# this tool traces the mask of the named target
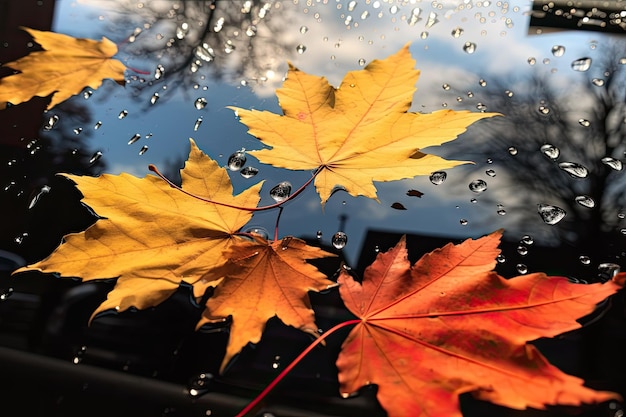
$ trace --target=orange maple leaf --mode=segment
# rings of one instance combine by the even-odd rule
[[[222,255],[230,260],[221,268],[212,271],[204,278],[209,281],[225,277],[207,303],[198,327],[205,323],[222,321],[225,317],[232,316],[232,322],[227,350],[220,369],[222,371],[234,355],[238,354],[248,342],[258,343],[268,319],[276,316],[284,323],[318,337],[317,327],[307,291],[321,291],[337,285],[305,260],[336,256],[319,248],[310,246],[300,239],[289,237],[271,243],[259,237],[255,237],[255,242],[240,242],[232,246]]]
[[[315,184],[323,205],[336,188],[344,189],[351,195],[378,199],[373,181],[389,181],[410,178],[468,162],[446,160],[438,156],[422,153],[422,149],[453,140],[475,121],[496,115],[496,113],[473,113],[466,111],[441,110],[430,114],[408,113],[419,74],[407,45],[397,53],[383,60],[374,60],[365,69],[348,72],[339,88],[332,87],[325,78],[310,75],[291,66],[283,86],[276,93],[285,115],[280,115],[265,111],[247,110],[233,107],[244,124],[248,126],[249,132],[271,148],[250,152],[262,162],[278,167],[296,170],[319,170],[315,179]]]
[[[74,38],[67,35],[27,28],[22,28],[32,36],[35,42],[42,46],[43,51],[35,51],[24,57],[12,62],[5,63],[2,65],[21,72],[0,79],[0,109],[5,108],[7,102],[15,105],[29,100],[35,96],[45,97],[54,94],[50,103],[47,108],[49,109],[77,94],[85,87],[99,88],[105,78],[110,78],[123,85],[125,83],[124,74],[126,68],[120,61],[110,58],[117,53],[117,46],[104,36],[101,41],[88,39]]]
[[[366,269],[362,285],[344,271],[338,279],[341,296],[349,310],[361,319],[344,342],[337,364],[342,392],[350,393],[367,384],[378,384],[378,399],[390,417],[409,416],[414,417],[437,416],[460,417],[458,394],[470,392],[477,398],[515,409],[535,408],[544,409],[546,405],[576,405],[622,399],[617,393],[596,391],[583,386],[583,380],[562,372],[548,362],[535,347],[526,342],[542,337],[549,337],[581,327],[575,320],[592,312],[597,303],[619,290],[626,275],[604,284],[583,285],[571,283],[565,278],[536,273],[505,279],[493,272],[501,231],[476,240],[469,239],[459,245],[449,244],[424,256],[413,267],[408,260],[404,238],[388,252],[378,255],[374,263]]]
[[[246,224],[252,216],[251,212],[198,200],[171,187],[165,182],[150,174],[142,179],[123,173],[119,175],[103,175],[99,177],[64,175],[74,181],[84,196],[83,201],[102,217],[86,231],[65,236],[64,241],[48,258],[20,269],[15,273],[30,270],[59,273],[63,276],[80,277],[84,281],[118,277],[115,287],[93,314],[110,309],[121,311],[134,307],[141,309],[157,305],[171,295],[183,281],[194,285],[194,294],[199,297],[208,286],[218,284],[201,279],[203,275],[227,261],[222,255],[233,243],[245,239],[233,234]],[[192,139],[189,159],[181,171],[183,190],[195,195],[239,207],[255,207],[260,199],[261,182],[235,196],[227,171],[198,149]]]

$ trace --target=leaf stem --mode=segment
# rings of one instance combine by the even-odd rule
[[[279,223],[283,210],[283,206],[279,207],[279,211],[276,220],[274,232],[274,241],[277,241],[278,239]]]
[[[307,181],[291,195],[284,200],[270,205],[259,207],[241,207],[213,200],[198,196],[187,191],[172,182],[160,172],[156,166],[152,164],[148,164],[148,169],[153,172],[173,188],[177,189],[187,195],[202,201],[230,208],[252,212],[263,211],[275,208],[280,207],[304,191],[307,187],[321,171],[324,167],[319,167]]]
[[[362,319],[352,319],[339,323],[330,329],[318,338],[317,338],[305,349],[271,382],[243,409],[234,417],[244,417],[249,412],[253,410],[263,398],[265,398],[274,387],[299,363],[309,352],[319,344],[322,343],[325,338],[339,329],[351,325],[360,323]]]

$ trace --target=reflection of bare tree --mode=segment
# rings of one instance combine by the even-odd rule
[[[507,212],[517,219],[511,230],[541,234],[549,230],[558,241],[573,244],[593,255],[614,245],[613,252],[620,253],[616,243],[623,238],[620,229],[626,227],[622,222],[626,203],[626,184],[622,162],[626,145],[625,102],[626,69],[619,61],[626,51],[623,44],[614,43],[598,58],[587,72],[573,72],[566,77],[561,73],[521,80],[491,77],[471,104],[480,108],[479,100],[491,111],[502,112],[506,117],[491,120],[482,126],[481,137],[475,137],[458,145],[458,149],[468,158],[478,161],[492,160],[494,169],[510,177],[510,190],[503,190]],[[537,203],[561,207],[568,214],[552,228],[546,228],[537,212]],[[496,203],[497,193],[486,192],[481,198]]]
[[[115,27],[111,32],[126,33],[136,28],[129,36],[123,51],[141,57],[155,57],[160,63],[154,73],[155,82],[167,81],[168,88],[180,85],[191,87],[207,77],[246,83],[251,82],[257,85],[281,81],[272,79],[284,61],[286,50],[295,50],[295,39],[286,35],[288,3],[279,1],[274,2],[257,0],[233,1],[154,1],[139,3],[128,0],[121,0],[115,3],[115,10],[118,14],[112,20]]]

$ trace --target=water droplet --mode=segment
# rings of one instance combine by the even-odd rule
[[[585,255],[580,255],[578,259],[584,265],[588,265],[592,262],[591,261],[590,257]]]
[[[592,60],[592,59],[588,57],[584,57],[573,61],[571,64],[571,68],[575,71],[584,72],[589,70],[591,66]]]
[[[320,230],[319,229],[316,233],[316,237],[318,240],[322,238],[323,234],[324,233]]]
[[[277,369],[280,368],[280,357],[281,356],[277,355],[274,357],[274,361],[272,363],[272,367],[273,369]]]
[[[447,176],[446,172],[442,171],[436,171],[438,172],[433,172],[429,177],[430,180],[432,184],[436,185],[440,185],[441,184],[446,180]]]
[[[353,0],[352,0],[348,3],[347,8],[347,10],[351,12],[355,9],[357,5],[357,1]]]
[[[78,135],[84,130],[80,127],[78,127],[73,129],[73,133],[76,135]]]
[[[200,97],[195,100],[194,105],[196,109],[200,110],[205,108],[208,102],[207,101],[204,97]]]
[[[93,130],[98,130],[102,125],[102,121],[97,121],[93,128],[95,129]]]
[[[506,261],[506,257],[503,255],[502,254],[498,254],[496,258],[496,261],[499,263],[505,263]]]
[[[247,159],[246,157],[245,148],[235,152],[229,156],[227,163],[229,170],[234,171],[239,171],[245,164]]]
[[[153,104],[153,105],[157,102],[159,98],[159,94],[156,92],[155,92],[150,99],[151,104]]]
[[[420,8],[417,7],[412,9],[410,18],[408,20],[407,18],[407,23],[411,26],[413,26],[422,19],[420,17],[421,12]]]
[[[12,287],[10,287],[1,291],[0,296],[0,301],[3,301],[7,299],[13,294],[14,290]]]
[[[463,218],[459,220],[459,222],[462,226],[466,226],[468,224],[468,220]]]
[[[99,160],[102,156],[103,155],[101,151],[96,151],[92,156],[89,161],[89,164],[93,164]]]
[[[259,170],[256,168],[251,166],[247,166],[243,168],[242,168],[240,172],[241,176],[247,179],[251,178],[258,174]]]
[[[195,121],[194,127],[194,131],[198,131],[199,128],[203,121],[203,119],[204,118],[200,117]]]
[[[492,169],[489,169],[485,171],[486,175],[490,176],[491,177],[495,177],[496,175],[496,171]]]
[[[595,204],[594,200],[589,196],[585,195],[580,195],[575,197],[575,201],[582,206],[589,208],[594,208]]]
[[[202,395],[208,392],[211,388],[213,384],[213,375],[209,373],[201,373],[196,378],[192,378],[187,387],[190,396],[197,397]]]
[[[620,271],[620,265],[613,263],[601,263],[598,267],[598,275],[600,279],[604,282],[610,280],[617,275]]]
[[[346,246],[348,239],[347,234],[341,231],[337,231],[333,236],[331,240],[332,245],[337,249],[342,249]]]
[[[308,27],[306,26],[301,26],[299,30],[299,31],[301,34],[305,34],[308,30]]]
[[[509,154],[513,156],[517,155],[518,153],[518,149],[516,147],[512,146],[511,145],[508,149]]]
[[[278,203],[279,203],[288,199],[290,195],[292,187],[290,182],[284,181],[273,187],[270,191],[270,196]]]
[[[621,161],[611,157],[605,157],[601,159],[601,162],[613,169],[617,171],[621,171],[623,169],[623,165]]]
[[[545,223],[551,225],[555,225],[566,216],[566,212],[561,208],[555,206],[543,204],[537,204],[539,216],[540,215]]]
[[[77,352],[72,360],[72,361],[74,364],[78,364],[82,362],[87,349],[87,346],[81,346]]]
[[[480,102],[476,104],[476,109],[482,112],[485,112],[487,110],[487,106],[484,103]]]
[[[576,178],[586,178],[588,175],[588,171],[586,167],[577,163],[569,162],[562,162],[558,164],[561,169],[568,173],[571,177]]]
[[[141,138],[141,135],[139,133],[135,133],[130,139],[128,142],[128,145],[131,145],[137,141]]]
[[[365,65],[366,61],[365,59],[361,58],[360,58],[358,62],[359,66],[361,66],[361,67]]]
[[[528,268],[525,264],[521,263],[518,263],[516,266],[517,271],[521,274],[525,274],[528,273]]]
[[[248,26],[245,33],[246,33],[246,36],[251,37],[257,36],[256,35],[257,31],[257,27],[255,25],[251,25],[249,26]]]
[[[154,77],[157,80],[162,78],[165,72],[164,66],[160,64],[158,65],[157,66],[155,70]]]
[[[306,46],[302,44],[298,44],[300,45],[297,45],[296,50],[298,54],[303,54],[306,50]]]
[[[605,82],[604,79],[594,78],[592,80],[592,84],[598,87],[600,87],[604,86]]]
[[[589,120],[581,118],[581,119],[578,120],[578,122],[581,126],[585,127],[589,127],[591,124],[591,122]]]
[[[39,201],[42,197],[50,192],[51,188],[50,186],[44,184],[36,194],[34,194],[30,201],[28,208],[28,209],[32,209]]]
[[[520,245],[517,248],[517,252],[522,256],[526,256],[528,254],[528,250],[526,246]]]
[[[506,211],[503,207],[502,205],[498,205],[499,208],[497,209],[496,213],[501,216],[502,216],[506,215]]]
[[[14,242],[18,245],[21,245],[24,241],[24,240],[28,238],[29,234],[26,232],[24,232],[14,238]]]
[[[551,144],[543,144],[540,149],[542,153],[552,160],[556,160],[559,157],[560,153],[560,149],[555,146]]]
[[[128,111],[126,110],[122,110],[118,115],[118,119],[123,119],[128,115]]]
[[[83,92],[83,97],[86,101],[88,99],[92,96],[93,92],[92,90],[87,90]]]
[[[439,22],[437,13],[431,11],[428,16],[427,21],[425,25],[426,28],[430,28]]]
[[[531,65],[531,66],[536,64],[536,58],[534,57],[529,57],[527,60],[528,64]]]
[[[465,42],[464,46],[463,44],[463,49],[465,52],[469,54],[473,54],[475,52],[476,48],[476,44],[472,42]]]
[[[525,235],[521,238],[520,242],[524,244],[529,246],[534,244],[534,239],[529,235]]]
[[[461,27],[457,27],[452,30],[451,34],[454,38],[458,38],[464,33],[464,29],[460,28]]]
[[[420,38],[423,39],[427,39],[429,35],[429,32],[428,31],[424,31],[420,33]]]
[[[554,45],[551,50],[552,54],[556,57],[560,57],[564,55],[565,51],[566,50],[564,46],[560,45]]]
[[[484,192],[487,188],[487,184],[484,180],[480,179],[478,179],[469,183],[469,188],[472,192],[476,193],[480,193]]]
[[[258,236],[264,239],[269,239],[269,233],[265,228],[257,226],[250,226],[244,230],[244,233],[248,233],[249,234]]]
[[[145,145],[139,150],[138,154],[141,155],[145,154],[148,150],[148,146],[146,145]]]
[[[445,83],[442,86],[443,89],[446,90],[450,90],[450,88],[451,88],[449,84]]]

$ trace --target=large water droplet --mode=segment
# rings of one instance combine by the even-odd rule
[[[248,166],[241,169],[240,174],[243,177],[247,179],[251,178],[258,174],[259,170],[257,168],[250,166]]]
[[[446,180],[447,176],[446,172],[442,171],[436,171],[438,172],[433,172],[429,177],[430,181],[435,185],[439,185],[443,183]]]
[[[187,387],[190,396],[197,397],[202,395],[208,392],[213,384],[213,375],[209,373],[201,373],[190,381]]]
[[[575,201],[583,207],[592,208],[596,205],[594,201],[590,196],[584,195],[580,195],[575,197]]]
[[[265,228],[257,226],[250,226],[244,230],[244,233],[249,233],[249,234],[258,236],[264,239],[269,239],[269,233]]]
[[[278,203],[282,202],[289,198],[292,188],[291,183],[287,181],[283,181],[273,187],[270,191],[270,196]]]
[[[342,249],[346,246],[348,239],[347,234],[341,231],[337,231],[333,236],[331,240],[332,245],[337,249]]]
[[[586,178],[589,172],[587,168],[580,164],[572,162],[562,162],[558,164],[561,169],[568,173],[571,177],[576,178]]]
[[[611,157],[605,157],[601,159],[601,162],[613,169],[617,171],[621,171],[623,169],[623,165],[621,161]]]
[[[239,171],[245,164],[247,159],[246,157],[245,148],[235,152],[229,156],[227,163],[228,168],[232,171]]]
[[[557,224],[560,221],[566,216],[566,212],[562,208],[550,205],[542,204],[537,204],[538,212],[541,217],[546,224],[553,225]]]
[[[571,68],[575,71],[583,72],[589,70],[591,66],[592,60],[592,59],[588,57],[584,57],[573,61],[571,64]]]
[[[199,110],[204,109],[206,106],[208,102],[207,101],[204,97],[199,97],[201,98],[197,98],[194,103],[194,107]]]
[[[469,183],[469,188],[472,192],[476,193],[480,193],[484,192],[487,188],[487,184],[484,180],[480,179],[478,179]]]
[[[542,145],[540,149],[542,153],[552,160],[556,160],[559,157],[560,153],[560,149],[555,146],[551,144],[547,143],[547,144]]]
[[[554,45],[551,50],[552,54],[556,57],[559,57],[564,55],[566,49],[564,46],[560,45]]]
[[[464,46],[463,44],[463,49],[466,53],[471,54],[472,54],[475,52],[476,48],[477,47],[475,43],[471,42],[465,42]]]
[[[137,141],[141,138],[141,135],[139,133],[135,133],[130,139],[128,142],[128,145],[131,145]]]

